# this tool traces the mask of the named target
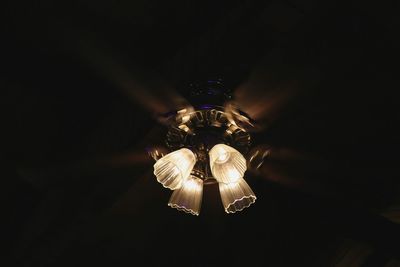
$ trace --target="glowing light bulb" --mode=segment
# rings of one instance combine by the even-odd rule
[[[214,177],[218,182],[227,183],[234,183],[243,177],[246,170],[246,160],[240,152],[233,148],[224,144],[217,144],[211,149],[209,153],[210,159],[210,163],[211,171]]]
[[[157,178],[157,181],[161,183],[165,187],[173,190],[177,189],[181,187],[184,180],[188,178],[195,164],[196,160],[194,153],[190,150],[186,148],[183,148],[176,151],[170,153],[166,155],[157,161],[154,165],[154,174]]]
[[[188,179],[184,181],[182,187],[174,191],[169,201],[168,206],[193,215],[199,215],[202,200],[203,188],[203,180],[191,175]]]
[[[242,177],[235,183],[231,183],[227,184],[223,183],[219,183],[219,188],[222,202],[226,213],[234,213],[248,207],[255,202],[256,198],[254,193],[246,182]]]
[[[217,159],[215,160],[219,163],[223,163],[226,162],[229,158],[229,154],[225,151],[223,151],[223,152],[219,154]]]

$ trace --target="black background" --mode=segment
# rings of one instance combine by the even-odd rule
[[[3,218],[8,258],[16,266],[168,266],[173,263],[179,266],[335,266],[334,253],[343,240],[348,239],[367,244],[373,250],[363,266],[383,266],[387,261],[400,255],[400,227],[378,214],[399,202],[398,149],[398,98],[394,95],[398,87],[396,67],[398,20],[396,4],[349,1],[235,1],[210,3],[190,1],[102,1],[83,0],[78,2],[43,1],[39,2],[13,1],[5,4],[1,59],[1,86],[6,93],[1,99],[4,117],[1,130],[6,136],[2,141],[3,163],[2,188],[6,206]],[[248,174],[247,180],[259,198],[253,206],[236,215],[226,215],[219,200],[218,189],[213,186],[206,188],[200,217],[185,215],[166,206],[170,192],[158,184],[152,174],[151,162],[145,156],[145,147],[162,141],[166,130],[156,121],[156,115],[180,106],[178,95],[189,98],[186,83],[206,78],[223,77],[245,110],[262,110],[256,117],[264,129],[254,135],[254,144],[269,144],[273,149],[263,175]],[[279,101],[281,95],[290,96],[288,101]],[[92,159],[107,158],[103,163]]]

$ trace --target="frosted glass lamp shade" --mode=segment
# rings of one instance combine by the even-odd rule
[[[243,177],[246,170],[246,160],[240,152],[233,148],[224,144],[217,144],[211,149],[209,153],[210,161],[210,165],[211,171],[214,177],[218,182],[227,183],[234,183]]]
[[[219,187],[220,193],[224,208],[226,213],[234,213],[248,207],[255,202],[256,198],[254,193],[246,182],[242,177],[238,182],[234,183],[224,184],[226,183],[219,183]]]
[[[202,200],[203,190],[203,180],[191,175],[189,178],[184,181],[182,187],[174,191],[169,201],[168,206],[169,206],[193,215],[199,215]]]
[[[154,174],[159,182],[165,187],[173,190],[177,189],[181,187],[184,180],[188,178],[195,164],[196,160],[194,153],[190,150],[186,148],[183,148],[176,151],[170,153],[166,155],[157,161],[154,165]]]

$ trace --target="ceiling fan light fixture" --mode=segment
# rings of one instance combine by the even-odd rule
[[[159,120],[169,125],[165,140],[165,144],[172,153],[167,154],[159,148],[148,149],[149,154],[156,162],[154,166],[154,173],[158,180],[164,187],[174,190],[168,202],[168,206],[192,215],[199,216],[203,193],[203,186],[219,184],[220,193],[224,208],[227,213],[233,213],[240,211],[254,203],[256,199],[254,193],[243,178],[247,168],[247,163],[245,158],[251,145],[250,131],[254,128],[253,122],[248,115],[236,108],[226,108],[226,102],[232,100],[232,95],[230,90],[224,88],[221,79],[197,83],[190,84],[192,98],[189,105],[182,109],[161,114]]]
[[[239,179],[243,178],[245,172],[247,168],[246,165],[246,160],[240,152],[233,148],[227,145],[223,144],[217,144],[211,149],[209,153],[210,161],[210,166],[212,174],[218,182],[223,183],[235,183],[239,181]]]
[[[196,157],[194,153],[190,150],[186,148],[182,148],[178,150],[170,153],[159,159],[154,165],[154,174],[159,182],[166,188],[173,190],[180,189],[184,181],[188,178],[196,162]]]
[[[219,183],[219,188],[222,202],[226,213],[234,213],[238,211],[242,211],[243,209],[248,207],[256,201],[256,197],[254,193],[246,181],[242,178],[237,181],[239,182],[226,184],[227,183]]]
[[[193,215],[199,215],[202,201],[203,189],[203,180],[198,178],[194,175],[190,175],[190,177],[183,182],[182,187],[178,189],[173,192],[169,201],[168,206],[184,212],[189,213]]]

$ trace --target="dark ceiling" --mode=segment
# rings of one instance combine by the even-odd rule
[[[4,171],[2,175],[6,230],[3,237],[10,260],[18,266],[225,266],[385,266],[400,256],[400,226],[383,215],[390,207],[400,207],[400,187],[398,158],[399,136],[395,129],[399,121],[398,100],[394,94],[398,84],[394,71],[399,19],[395,4],[361,1],[336,2],[315,0],[198,2],[194,1],[128,1],[83,0],[73,1],[8,2],[4,17],[6,21],[2,41],[0,83],[7,93],[1,99],[5,108],[2,132],[7,135],[2,140]],[[157,115],[181,107],[186,101],[193,102],[186,86],[188,82],[222,77],[235,96],[239,106],[258,121],[260,129],[254,135],[254,148],[265,143],[272,148],[270,156],[259,173],[248,173],[247,179],[258,197],[256,204],[236,215],[225,215],[216,186],[206,187],[201,216],[191,216],[166,207],[170,192],[158,184],[152,173],[152,163],[145,154],[145,147],[162,142],[166,130],[157,120]],[[360,264],[340,265],[343,255],[338,252],[348,240],[370,248]]]

